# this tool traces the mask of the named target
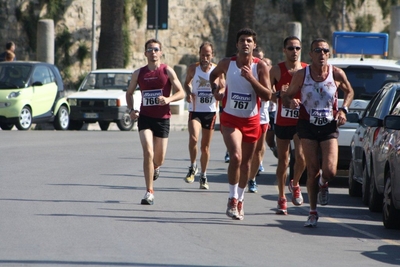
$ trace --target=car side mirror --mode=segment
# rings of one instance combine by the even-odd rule
[[[32,86],[43,86],[43,83],[39,81],[37,81],[33,83]]]
[[[350,112],[346,114],[347,122],[354,123],[358,123],[360,122],[360,118],[358,113],[356,112]]]
[[[399,130],[400,130],[400,116],[394,115],[386,115],[383,122],[383,126],[388,129]]]

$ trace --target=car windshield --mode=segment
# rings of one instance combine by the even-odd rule
[[[131,77],[132,73],[90,73],[85,79],[80,86],[79,91],[92,90],[100,89],[103,90],[127,90]]]
[[[370,68],[362,68],[350,67],[348,68],[343,68],[354,91],[354,99],[360,99],[369,100],[387,83],[396,81],[400,81],[400,72],[391,71],[385,70],[378,70]],[[339,98],[343,98],[343,92],[339,89]]]
[[[25,88],[29,79],[30,71],[31,73],[32,66],[28,65],[26,65],[7,63],[8,64],[4,64],[0,65],[0,90],[3,89],[8,89]]]

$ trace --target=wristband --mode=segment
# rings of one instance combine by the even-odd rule
[[[214,94],[214,93],[217,89],[217,85],[215,83],[211,86],[211,90],[213,94]]]
[[[344,106],[340,108],[337,110],[342,111],[346,114],[348,113],[348,108]]]
[[[281,98],[280,97],[280,95],[281,91],[277,91],[276,94],[275,94],[277,99]]]

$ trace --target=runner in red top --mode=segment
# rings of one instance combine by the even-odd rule
[[[183,88],[174,70],[170,67],[161,63],[162,51],[162,45],[157,39],[149,39],[145,45],[145,55],[149,64],[133,72],[129,87],[126,94],[126,99],[129,113],[132,120],[138,120],[138,125],[139,135],[143,151],[143,167],[146,185],[146,193],[140,204],[151,205],[154,203],[154,198],[153,181],[159,177],[160,171],[160,166],[163,164],[166,152],[170,127],[170,118],[171,114],[170,110],[169,103],[183,99],[185,95]],[[133,94],[139,84],[142,95],[142,101],[140,111],[133,109]],[[174,92],[171,94],[172,88]]]
[[[289,165],[290,141],[293,140],[295,145],[295,162],[293,179],[289,184],[289,189],[292,193],[292,201],[295,206],[302,205],[303,199],[299,185],[299,181],[305,168],[305,161],[302,148],[300,144],[300,140],[296,133],[296,127],[298,119],[299,110],[284,106],[281,100],[280,95],[282,91],[286,91],[292,79],[293,74],[298,70],[303,68],[308,64],[300,62],[301,46],[301,42],[298,37],[290,36],[283,41],[283,51],[286,57],[286,60],[272,67],[270,74],[271,84],[275,86],[276,94],[273,95],[273,100],[277,101],[277,108],[275,118],[275,131],[278,153],[278,163],[276,171],[279,195],[278,199],[277,214],[287,214],[287,202],[285,194],[285,188],[287,177],[287,169]]]

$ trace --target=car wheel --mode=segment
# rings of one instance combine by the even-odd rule
[[[0,128],[3,130],[11,130],[14,126],[14,124],[9,124],[3,123],[5,124],[0,124]]]
[[[390,170],[387,170],[385,176],[385,182],[383,198],[383,207],[382,218],[385,228],[391,229],[395,229],[400,228],[400,210],[397,210],[394,206],[393,194],[392,189]]]
[[[370,181],[369,194],[369,210],[373,212],[378,212],[382,211],[382,206],[383,196],[378,193],[375,180],[374,173],[375,172],[371,171]]]
[[[111,122],[98,122],[101,130],[103,131],[107,131],[109,127],[110,123]]]
[[[61,106],[58,111],[56,117],[54,121],[54,128],[57,130],[67,130],[69,126],[69,114],[68,110],[65,106]]]
[[[134,123],[134,121],[132,121],[129,114],[127,113],[125,113],[123,117],[120,121],[117,121],[117,125],[120,130],[123,131],[128,131],[132,130]]]
[[[24,106],[21,111],[17,122],[15,126],[16,126],[18,130],[29,130],[32,124],[32,115],[31,110],[28,106]]]
[[[362,192],[362,200],[363,204],[369,206],[369,197],[370,179],[368,175],[367,168],[367,166],[365,162],[363,165],[363,175]]]
[[[76,121],[70,120],[69,123],[68,129],[71,130],[81,130],[83,126],[84,122],[82,121]]]
[[[348,183],[349,181],[349,187],[348,191],[350,196],[355,197],[361,197],[362,195],[362,187],[360,183],[355,180],[354,179],[354,170],[353,161],[350,162],[349,171],[349,178]]]

